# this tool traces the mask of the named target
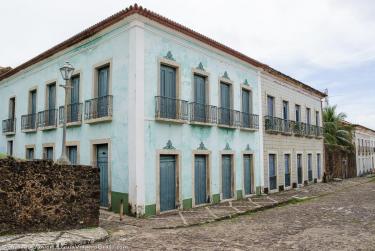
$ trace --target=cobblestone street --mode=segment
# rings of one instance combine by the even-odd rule
[[[375,181],[369,182],[369,178],[357,178],[341,182],[326,184],[315,184],[299,190],[272,195],[275,200],[293,193],[300,194],[304,192],[310,199],[297,203],[292,203],[258,212],[251,213],[229,219],[196,226],[190,226],[172,229],[159,229],[164,226],[159,217],[147,219],[137,219],[126,217],[122,223],[115,220],[101,220],[101,226],[107,230],[111,236],[106,242],[91,246],[90,249],[101,249],[108,248],[112,250],[134,249],[228,249],[283,250],[287,249],[306,250],[375,250]],[[178,213],[164,218],[168,222],[175,222],[179,215]]]

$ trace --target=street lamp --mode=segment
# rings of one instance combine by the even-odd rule
[[[59,165],[60,164],[70,164],[69,160],[66,153],[66,131],[67,111],[67,106],[68,102],[67,95],[67,90],[71,88],[70,83],[70,81],[74,68],[69,62],[66,62],[60,69],[60,70],[62,77],[65,81],[65,85],[60,85],[60,87],[64,88],[64,107],[63,128],[62,147],[62,151],[61,156],[58,160]]]

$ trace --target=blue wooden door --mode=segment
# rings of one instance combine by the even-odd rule
[[[220,102],[221,107],[220,109],[221,117],[220,115],[221,120],[220,122],[221,124],[230,125],[231,118],[231,114],[230,110],[231,106],[230,93],[230,85],[225,83],[220,83],[220,98],[221,104]]]
[[[222,197],[223,199],[227,199],[232,198],[232,156],[230,155],[223,155],[222,158]]]
[[[252,155],[244,155],[244,184],[245,194],[247,195],[252,193],[252,177],[253,173],[252,160]]]
[[[302,180],[303,177],[301,176],[303,175],[302,170],[303,172],[302,167],[302,156],[301,154],[297,154],[297,177],[298,175],[297,180],[298,184],[302,184],[303,181]]]
[[[290,156],[289,154],[285,154],[284,156],[285,160],[284,158],[285,164],[284,162],[285,168],[285,187],[289,187],[290,185]]]
[[[177,114],[177,104],[176,95],[177,97],[176,88],[176,70],[175,68],[162,65],[160,68],[160,94],[161,98],[160,103],[160,108],[161,116],[165,118],[168,118],[175,119]]]
[[[160,211],[164,211],[171,210],[176,208],[176,156],[172,155],[161,155],[160,158]]]
[[[243,127],[250,127],[250,104],[251,106],[250,97],[250,91],[246,90],[242,90],[242,119]]]
[[[207,173],[206,156],[204,155],[196,155],[195,158],[195,166],[194,171],[195,177],[194,176],[195,197],[195,204],[202,204],[207,202]]]
[[[274,154],[269,154],[269,184],[270,190],[273,190],[277,188],[277,180],[276,182],[277,177],[276,172],[277,172],[276,165],[276,155]]]
[[[97,165],[100,171],[100,205],[104,207],[108,207],[108,192],[109,188],[108,179],[108,145],[106,144],[101,144],[96,146]]]
[[[312,165],[312,154],[308,154],[308,177],[309,181],[312,181],[313,180]]]
[[[72,77],[71,82],[71,90],[70,105],[70,109],[68,109],[68,118],[70,114],[70,118],[69,121],[74,122],[78,121],[79,105],[79,91],[80,79],[79,75],[76,76]]]
[[[108,116],[108,105],[109,85],[109,66],[105,66],[105,67],[99,69],[98,72],[98,87],[97,85],[98,91],[98,96],[97,109],[98,117],[103,117]]]
[[[206,88],[205,77],[198,75],[194,75],[194,97],[195,101],[194,112],[194,116],[196,121],[205,122],[206,120],[206,106],[205,108],[206,102]]]

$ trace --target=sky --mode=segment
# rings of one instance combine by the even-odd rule
[[[369,0],[205,0],[192,0],[188,1],[172,0],[138,0],[138,4],[197,31],[270,66],[321,91],[327,88],[329,93],[329,104],[338,106],[338,111],[346,113],[348,121],[375,129],[375,0]],[[0,47],[0,66],[9,66],[14,67],[20,64],[107,17],[135,3],[135,1],[119,0],[66,0],[62,1],[40,0],[13,0],[0,2],[0,22],[1,26]]]

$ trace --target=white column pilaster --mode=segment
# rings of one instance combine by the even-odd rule
[[[144,23],[135,20],[130,23],[131,27],[129,31],[129,70],[128,93],[128,158],[129,180],[129,201],[133,213],[140,215],[144,214],[145,210],[145,188],[144,165]]]

